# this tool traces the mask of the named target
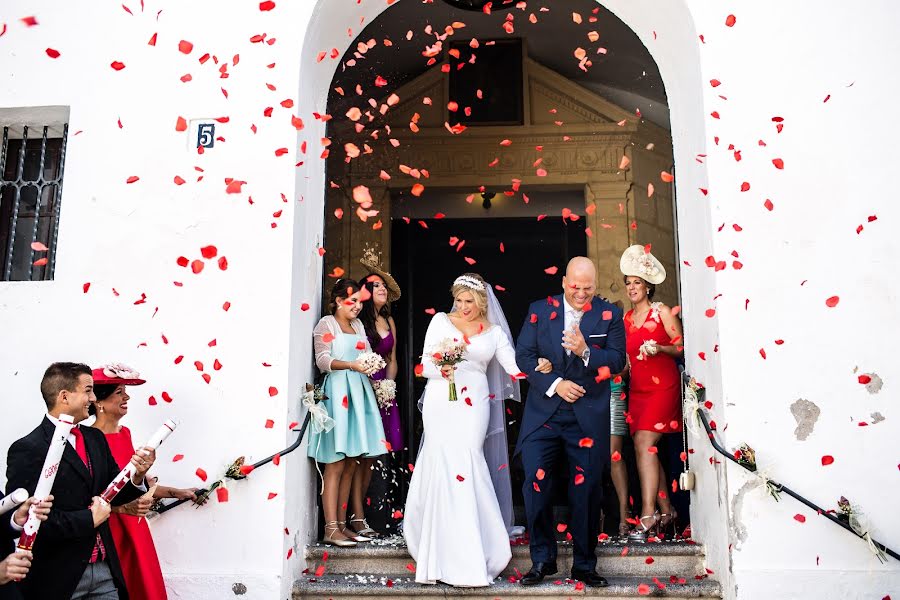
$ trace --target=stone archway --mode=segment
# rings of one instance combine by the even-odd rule
[[[706,166],[696,158],[698,154],[705,154],[706,139],[698,38],[691,11],[683,0],[662,4],[649,0],[611,0],[602,4],[636,33],[658,65],[666,88],[669,103],[677,195],[688,200],[679,201],[676,208],[679,248],[681,255],[704,256],[713,255],[711,206],[695,198],[697,189],[708,188]],[[352,39],[347,30],[348,25],[358,27],[370,22],[394,3],[364,2],[355,7],[354,19],[332,10],[329,0],[320,0],[315,8],[304,38],[298,110],[304,114],[324,111],[329,88],[337,65],[329,59],[316,60],[322,51],[341,57]],[[295,259],[292,300],[294,305],[309,297],[311,288],[321,290],[322,271],[318,261],[320,255],[308,250],[323,245],[326,179],[326,164],[315,149],[307,155],[308,170],[297,178],[297,198],[308,205],[307,212],[297,211],[294,240]],[[709,564],[722,578],[727,577],[728,538],[727,509],[718,501],[728,485],[721,471],[698,487],[692,498],[698,514],[693,520],[694,530],[706,545]],[[716,292],[712,270],[681,269],[682,306],[685,317],[685,338],[688,346],[713,347],[717,344],[718,330],[701,321],[703,309]],[[718,394],[722,387],[721,369],[717,363],[709,363],[686,351],[687,369],[701,377],[711,393]],[[308,350],[296,350],[291,357],[291,377],[295,384],[307,379],[310,371]],[[310,122],[298,140],[317,140],[326,136],[325,121]],[[296,316],[292,320],[291,338],[308,339],[313,323]],[[315,506],[314,498],[308,492],[300,492],[301,504],[300,519],[311,523]],[[314,472],[310,467],[288,486],[300,490],[311,483]],[[709,448],[696,443],[695,461],[703,462],[709,457]],[[306,528],[306,537],[311,540],[314,532]]]

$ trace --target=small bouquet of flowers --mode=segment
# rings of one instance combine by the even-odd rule
[[[379,407],[386,410],[394,406],[396,395],[396,384],[394,380],[388,379],[378,380],[372,381],[372,385],[374,390]]]
[[[734,453],[735,460],[741,465],[753,472],[757,471],[755,452],[750,446],[744,443]]]
[[[454,366],[464,361],[467,345],[464,341],[460,341],[455,339],[445,338],[433,349],[431,358],[434,365],[439,368],[446,366]],[[449,388],[449,401],[458,401],[457,391],[455,381],[454,373],[452,370],[448,376]]]
[[[639,360],[646,360],[648,357],[656,355],[659,351],[659,346],[656,341],[651,339],[646,341],[640,346],[637,358]]]
[[[386,363],[382,356],[374,352],[363,352],[358,355],[357,360],[369,371],[375,372],[383,369],[386,365]]]

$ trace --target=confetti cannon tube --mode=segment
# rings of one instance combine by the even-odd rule
[[[27,490],[23,488],[19,488],[0,500],[0,515],[7,513],[16,508],[27,500],[29,496]]]
[[[121,471],[118,476],[114,479],[100,496],[102,500],[108,503],[112,501],[115,497],[127,484],[132,477],[135,471],[135,467],[129,462]],[[154,434],[145,445],[156,450],[175,429],[177,425],[173,420],[167,420]]]
[[[51,492],[59,467],[69,434],[74,426],[72,416],[63,414],[58,417],[58,423],[54,432],[34,493],[35,498],[39,501],[43,501]],[[34,513],[35,509],[33,505],[29,510],[29,515],[17,545],[17,551],[31,551],[41,522]]]

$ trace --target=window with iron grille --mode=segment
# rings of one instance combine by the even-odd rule
[[[64,165],[68,124],[39,126],[17,125],[3,127],[0,151],[0,262],[2,281],[31,281],[52,280],[54,276]]]

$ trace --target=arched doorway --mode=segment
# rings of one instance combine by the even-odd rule
[[[684,5],[674,5],[662,8],[644,3],[609,2],[606,6],[637,34],[659,66],[661,76],[666,85],[671,114],[674,164],[679,167],[678,190],[686,193],[704,187],[705,166],[693,166],[697,154],[703,154],[702,98],[700,91],[700,76],[692,57],[696,55],[696,38],[690,14]],[[709,208],[704,204],[681,202],[677,210],[681,246],[690,248],[692,255],[709,255],[712,242],[703,236],[690,236],[692,227],[703,229],[710,221]],[[311,32],[306,44],[308,64],[339,35],[346,35],[346,22],[321,13],[321,4],[317,9],[316,30]],[[336,60],[326,67],[319,63],[309,69],[316,74],[305,82],[311,87],[301,94],[309,103],[309,109],[321,112],[332,81],[327,74],[335,72]],[[693,287],[692,297],[714,296],[711,278],[699,271],[682,271],[682,285]],[[318,201],[330,186],[327,177],[313,176],[301,183],[300,189],[306,190],[305,201]],[[686,323],[686,338],[710,343],[715,336],[715,332]],[[387,7],[360,6],[360,23],[368,23]],[[713,388],[718,382],[718,374],[706,371],[706,379]],[[324,123],[316,122],[312,135],[325,135]],[[350,242],[345,242],[346,264],[350,264]],[[685,298],[682,303],[686,311],[690,311],[691,298]],[[529,19],[526,11],[520,15],[523,20]],[[322,240],[313,234],[306,239]],[[700,529],[703,525],[695,523],[695,528]],[[330,115],[338,119],[342,115]],[[329,246],[328,253],[335,251]]]
[[[495,11],[488,15],[455,10],[447,4],[400,3],[365,27],[342,58],[329,95],[325,271],[349,273],[354,280],[363,275],[358,260],[373,251],[407,291],[395,307],[399,338],[401,406],[406,433],[405,451],[391,468],[377,460],[388,486],[369,490],[379,507],[369,519],[390,530],[390,515],[403,506],[407,464],[414,462],[421,434],[421,418],[415,404],[426,382],[414,376],[431,312],[448,307],[447,286],[459,273],[476,270],[494,284],[516,336],[530,301],[559,292],[559,272],[573,255],[588,255],[598,267],[600,294],[625,302],[617,261],[624,247],[650,244],[672,275],[659,290],[660,300],[678,306],[673,187],[664,179],[673,163],[664,85],[650,54],[624,22],[590,0],[574,0],[562,11],[551,11],[514,28],[514,10]],[[508,439],[513,450],[522,406],[509,402]],[[677,457],[682,442],[677,435],[660,449],[664,455]],[[520,497],[522,470],[514,460],[510,466],[516,498]],[[561,56],[560,49],[578,38],[587,46]],[[610,99],[634,104],[629,110]],[[561,489],[558,504],[566,505]]]

